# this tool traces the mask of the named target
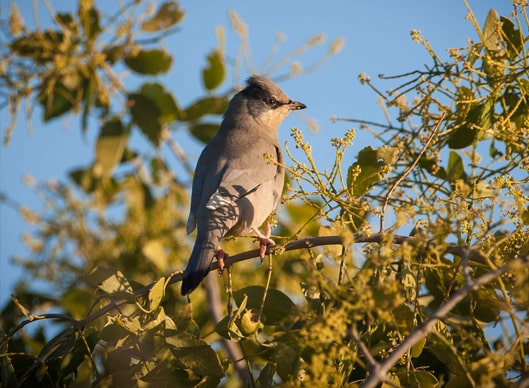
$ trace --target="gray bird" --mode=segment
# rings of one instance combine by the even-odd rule
[[[219,245],[225,237],[243,235],[253,232],[260,238],[260,257],[264,257],[266,245],[275,245],[270,238],[270,226],[267,222],[266,234],[260,233],[259,228],[278,204],[284,184],[284,169],[264,157],[268,153],[278,164],[283,164],[283,156],[277,136],[277,129],[287,115],[292,111],[307,108],[304,104],[291,100],[278,86],[268,79],[260,76],[253,76],[248,79],[246,88],[235,95],[230,102],[218,132],[201,153],[196,168],[192,188],[191,207],[186,229],[188,234],[197,229],[197,237],[183,279],[181,289],[182,295],[188,294],[196,288],[207,274],[215,255],[219,263],[219,268],[223,267],[223,252]]]

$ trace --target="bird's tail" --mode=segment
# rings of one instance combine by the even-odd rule
[[[217,252],[217,246],[212,242],[213,240],[206,237],[204,238],[197,239],[194,246],[182,281],[181,290],[181,295],[186,295],[194,290],[208,273],[212,262]]]

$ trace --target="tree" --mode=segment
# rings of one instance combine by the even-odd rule
[[[300,129],[291,130],[296,149],[287,148],[290,181],[277,219],[282,243],[269,251],[267,271],[256,271],[249,242],[240,238],[225,247],[231,255],[226,294],[210,284],[206,293],[195,292],[190,302],[183,299],[173,285],[182,275],[170,271],[188,258],[189,248],[184,231],[189,179],[174,174],[159,145],[170,145],[181,170],[191,175],[186,155],[170,135],[179,126],[205,142],[210,138],[234,88],[225,93],[218,92],[227,72],[222,37],[202,73],[206,94],[188,107],[180,107],[174,95],[159,82],[143,81],[142,75],[161,75],[172,66],[171,54],[159,44],[165,35],[175,32],[184,14],[176,2],[167,2],[152,10],[135,1],[132,12],[119,13],[102,23],[99,9],[89,2],[80,2],[77,14],[55,13],[56,27],[45,31],[27,31],[13,4],[10,17],[11,37],[2,54],[3,86],[7,91],[13,118],[25,99],[33,99],[42,109],[44,122],[66,114],[79,115],[81,132],[95,115],[101,126],[92,165],[71,171],[72,182],[40,188],[50,206],[44,215],[20,209],[38,230],[28,242],[38,257],[19,261],[33,277],[54,285],[46,293],[22,284],[2,313],[0,374],[3,385],[62,385],[167,384],[217,386],[226,375],[230,383],[238,375],[252,385],[341,385],[470,386],[526,384],[527,309],[528,211],[527,92],[526,5],[517,3],[511,17],[501,17],[492,9],[482,29],[469,8],[470,18],[481,40],[450,51],[451,60],[444,63],[418,31],[412,31],[412,38],[429,52],[432,63],[421,70],[387,78],[397,86],[383,94],[365,73],[358,78],[382,98],[389,122],[376,124],[365,119],[335,118],[357,123],[361,130],[371,130],[381,145],[360,150],[356,162],[345,166],[342,158],[356,138],[353,128],[329,144],[336,157],[332,169],[320,170]],[[136,90],[126,90],[115,71],[125,65],[143,82]],[[141,132],[150,144],[147,150],[133,149],[129,141],[132,130]],[[222,319],[211,319],[204,298],[215,299],[209,306],[227,305]],[[240,34],[243,48],[248,50],[245,25],[233,13],[232,26]],[[340,41],[331,43],[328,56],[338,52]],[[244,368],[234,357],[236,350],[242,355]],[[46,326],[53,327],[54,337],[46,336]],[[501,334],[493,328],[499,324],[506,328]],[[319,42],[311,39],[301,51]]]

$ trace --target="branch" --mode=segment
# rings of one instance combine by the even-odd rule
[[[446,303],[442,305],[427,319],[415,328],[397,347],[384,361],[375,365],[372,369],[372,373],[360,386],[363,388],[372,388],[377,386],[382,382],[386,380],[386,375],[391,368],[400,361],[401,357],[415,344],[427,335],[430,330],[436,325],[439,320],[443,318],[460,302],[471,292],[501,276],[509,270],[512,264],[510,264],[487,273],[476,279],[468,283],[462,288],[457,291]]]
[[[268,246],[266,250],[265,254],[277,254],[288,251],[311,248],[329,245],[343,245],[343,240],[341,236],[321,236],[302,239],[290,242],[284,245]],[[79,329],[123,305],[131,303],[130,299],[117,299],[110,302],[106,305],[82,319],[78,320],[71,319],[72,326]],[[255,249],[231,256],[227,255],[224,260],[225,266],[229,266],[235,263],[259,257],[259,249]],[[353,239],[354,243],[379,243],[389,236],[382,233],[375,233],[370,235],[357,234],[353,235]],[[418,243],[424,240],[414,236],[392,235],[392,243],[399,244],[406,242],[412,244]],[[444,252],[462,257],[469,252],[455,244],[447,244]],[[0,343],[0,346],[31,321],[29,319],[22,322],[7,334]],[[134,291],[135,298],[147,296],[156,282],[152,283]],[[166,285],[174,284],[182,280],[184,273],[180,271],[170,275]],[[483,259],[472,249],[469,259],[476,261],[483,262]],[[218,261],[212,263],[209,271],[218,270]],[[470,284],[474,287],[477,287],[481,284],[477,281]],[[51,318],[51,315],[45,315],[44,318]],[[428,244],[434,244],[432,241]]]

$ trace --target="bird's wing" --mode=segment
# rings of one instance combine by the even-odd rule
[[[234,150],[223,158],[215,155],[206,147],[197,164],[192,189],[191,207],[186,229],[187,233],[191,233],[196,227],[196,215],[199,207],[204,206],[211,210],[233,205],[238,200],[258,189],[260,185],[274,179],[279,173],[280,167],[266,160],[264,156],[265,152],[271,154],[276,161],[283,162],[279,146],[265,140],[255,139],[251,148]]]

